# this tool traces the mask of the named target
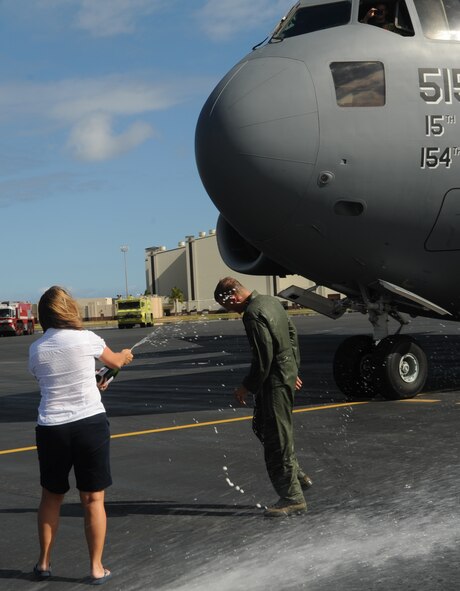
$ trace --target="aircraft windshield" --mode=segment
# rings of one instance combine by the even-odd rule
[[[369,0],[360,0],[359,15],[359,22],[369,25],[403,36],[413,36],[414,32],[412,24],[406,4],[405,0],[379,0],[376,2]]]
[[[459,0],[414,0],[415,5],[420,19],[423,30],[426,36],[432,39],[460,41],[460,4]]]
[[[348,24],[351,16],[351,1],[342,1],[328,4],[324,4],[305,7],[301,7],[293,13],[288,15],[286,19],[275,32],[270,41],[279,41],[283,39],[343,25]]]

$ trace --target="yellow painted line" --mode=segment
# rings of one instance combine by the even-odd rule
[[[176,426],[152,429],[140,431],[117,434],[111,436],[111,439],[115,439],[143,435],[187,429],[208,426],[212,426],[242,421],[252,420],[252,415],[248,416],[238,417],[230,419],[225,419],[214,421],[188,424]],[[294,413],[310,412],[357,405],[368,404],[368,402],[351,402],[347,403],[335,404],[298,409],[294,409]],[[36,450],[36,446],[27,447],[14,449],[0,450],[0,455],[10,454]]]
[[[28,451],[32,451],[37,449],[36,446],[32,446],[30,447],[18,448],[16,449],[0,450],[0,455],[16,453]]]
[[[110,437],[113,439],[128,437],[158,433],[172,431],[176,430],[180,430],[213,425],[235,422],[239,421],[243,421],[251,419],[252,417],[246,416],[237,418],[208,422],[187,424],[178,426],[159,428],[140,431],[117,434]]]
[[[299,413],[308,412],[327,409],[336,408],[347,407],[352,406],[369,404],[369,401],[362,401],[360,402],[350,402],[337,404],[333,404],[316,407],[311,407],[300,409],[294,409],[292,413]]]
[[[113,435],[110,437],[113,439],[157,433],[164,432],[194,428],[198,427],[211,426],[241,421],[252,420],[252,415],[249,416],[239,417],[231,419],[224,419],[215,421],[187,424],[178,426],[159,428]],[[368,404],[368,402],[355,402],[353,403],[345,403],[316,407],[312,407],[300,409],[295,409],[293,413],[309,412],[334,408],[345,407],[362,404]]]
[[[423,399],[413,398],[415,399],[410,399],[400,400],[396,402],[405,403],[433,403],[440,402],[440,400],[436,399]]]

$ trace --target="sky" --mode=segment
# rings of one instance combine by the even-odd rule
[[[75,297],[114,297],[125,292],[126,275],[130,294],[145,293],[145,248],[155,246],[174,248],[186,236],[216,228],[218,213],[201,184],[195,163],[194,138],[196,123],[205,100],[227,71],[270,33],[295,0],[0,0],[0,239],[1,257],[0,300],[23,300],[36,302],[49,286],[57,284],[68,288]]]

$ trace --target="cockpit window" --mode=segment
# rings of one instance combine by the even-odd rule
[[[294,12],[288,15],[276,30],[269,42],[279,41],[287,38],[348,24],[351,16],[351,1],[340,1],[331,3],[305,7],[300,7]]]
[[[364,61],[362,62],[334,62],[330,64],[336,94],[337,104],[341,107],[377,107],[385,105],[385,78],[384,67],[381,62]]]
[[[404,0],[386,0],[378,1],[360,0],[359,21],[362,23],[367,24],[404,36],[413,36],[414,32],[410,17]]]
[[[414,0],[415,5],[425,35],[432,39],[460,41],[460,4],[459,0]]]

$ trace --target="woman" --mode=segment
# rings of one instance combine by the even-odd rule
[[[38,578],[45,579],[51,577],[50,556],[59,525],[60,508],[65,494],[69,489],[68,475],[73,466],[85,518],[85,532],[90,558],[91,577],[89,583],[101,585],[111,577],[110,571],[103,566],[102,559],[106,530],[106,515],[104,505],[104,491],[112,482],[110,470],[109,451],[110,433],[104,407],[95,377],[95,359],[99,359],[106,366],[119,369],[132,361],[133,356],[129,348],[116,353],[106,346],[104,340],[91,331],[83,330],[77,303],[65,289],[54,285],[44,293],[38,305],[39,320],[44,332],[43,336],[32,344],[29,351],[29,369],[39,382],[41,394],[36,431],[36,436],[42,493],[38,514],[38,528],[40,547],[40,557],[33,571]],[[101,383],[99,389],[104,390],[108,384]]]

